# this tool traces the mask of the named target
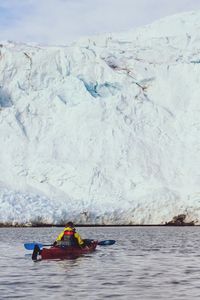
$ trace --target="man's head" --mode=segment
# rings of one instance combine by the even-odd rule
[[[66,225],[66,227],[74,228],[74,226],[73,222],[69,221]]]

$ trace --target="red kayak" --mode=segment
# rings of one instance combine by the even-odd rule
[[[42,260],[45,259],[66,259],[75,258],[80,256],[83,254],[91,253],[91,252],[95,251],[98,241],[92,241],[89,245],[83,248],[75,247],[65,247],[53,246],[50,248],[44,248],[41,250],[37,252],[37,249],[34,249],[35,253],[34,251],[33,257],[32,255],[33,260],[37,260],[37,255],[40,255]]]

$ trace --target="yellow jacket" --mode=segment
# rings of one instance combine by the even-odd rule
[[[64,231],[74,231],[74,229],[70,227],[65,227],[63,231],[59,234],[56,240],[57,241],[61,241],[63,237],[64,233]],[[74,236],[77,240],[79,245],[81,246],[85,243],[84,242],[81,238],[79,234],[76,232],[75,231]]]

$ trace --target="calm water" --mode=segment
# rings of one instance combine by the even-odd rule
[[[114,239],[118,242],[112,246],[99,246],[96,252],[74,260],[32,262],[30,253],[23,248],[23,242],[36,241],[46,243],[52,242],[62,228],[0,228],[0,299],[55,299],[59,300],[66,299],[100,300],[105,299],[135,299],[139,300],[154,299],[182,299],[200,299],[200,227],[125,227],[113,228],[79,228],[80,234],[85,238],[92,238],[101,240],[108,239]]]

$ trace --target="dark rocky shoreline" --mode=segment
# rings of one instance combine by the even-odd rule
[[[181,215],[174,216],[172,220],[163,224],[76,224],[76,227],[148,227],[155,226],[153,227],[172,226],[200,226],[200,225],[196,224],[197,222],[198,221],[193,221],[187,222],[186,219],[187,216],[184,214],[179,214]],[[50,227],[64,227],[66,223],[56,224],[34,223],[26,224],[19,224],[17,223],[13,225],[14,224],[8,223],[0,223],[0,228],[16,227],[17,228],[31,228]]]
[[[170,221],[165,223],[166,226],[193,226],[195,225],[195,221],[193,221],[187,222],[186,219],[187,216],[184,214],[180,214],[180,215],[173,217],[174,218]]]
[[[196,224],[195,225],[192,221],[191,223],[175,224],[170,223],[162,224],[137,224],[131,225],[125,224],[113,225],[114,224],[103,225],[85,224],[77,224],[76,227],[175,227],[196,226],[194,227],[200,226],[200,225]],[[59,227],[63,227],[66,225],[60,225],[62,224],[57,225],[53,224],[47,224],[29,225],[18,225],[4,224],[0,224],[0,228],[42,228]]]

